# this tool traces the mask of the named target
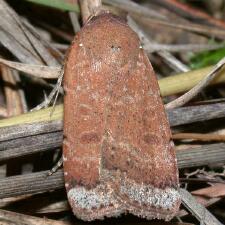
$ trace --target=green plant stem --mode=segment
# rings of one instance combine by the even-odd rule
[[[58,120],[62,119],[63,111],[63,105],[61,104],[56,106],[55,105],[52,115],[51,114],[53,107],[49,107],[45,109],[30,112],[9,118],[0,120],[0,127],[3,127],[15,125],[29,123],[41,122],[46,121],[51,121]]]
[[[27,1],[42,5],[55,8],[62,10],[69,11],[80,12],[78,4],[74,4],[69,2],[70,1],[62,0],[25,0]]]
[[[212,70],[213,66],[211,66],[205,68],[191,71],[160,79],[159,82],[160,90],[162,98],[163,97],[167,96],[181,93],[185,92],[189,90],[193,87],[199,82]],[[217,84],[223,82],[225,82],[225,69],[223,69],[217,74],[216,78],[209,84]]]

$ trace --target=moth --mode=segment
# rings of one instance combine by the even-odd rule
[[[76,36],[70,48],[65,65],[64,76],[64,88],[65,92],[64,103],[64,128],[63,157],[65,185],[69,202],[75,215],[80,219],[88,221],[110,217],[118,216],[124,213],[130,213],[148,219],[156,218],[170,220],[178,211],[180,203],[180,196],[178,190],[178,169],[170,129],[160,95],[158,83],[150,62],[142,47],[137,34],[127,25],[125,21],[110,13],[103,11],[88,21]]]

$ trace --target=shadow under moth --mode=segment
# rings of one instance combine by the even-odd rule
[[[148,58],[141,46],[138,36],[122,19],[107,12],[103,11],[90,19],[76,36],[70,48],[65,65],[64,80],[65,95],[64,100],[64,128],[63,157],[65,184],[70,205],[74,213],[78,218],[88,221],[110,217],[118,216],[123,213],[130,213],[148,219],[156,218],[170,220],[178,211],[180,203],[180,196],[178,190],[178,172],[173,143],[171,139],[171,133],[159,91],[157,80]]]

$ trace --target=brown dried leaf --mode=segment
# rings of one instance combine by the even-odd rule
[[[213,186],[197,190],[192,192],[192,194],[197,195],[205,196],[210,198],[223,197],[225,196],[225,184],[216,184]]]
[[[2,78],[4,82],[5,85],[4,86],[6,102],[7,114],[7,116],[15,116],[21,114],[25,112],[24,109],[21,96],[19,91],[20,91],[17,80],[18,74],[14,74],[12,70],[5,66],[2,66],[1,68],[2,74]]]

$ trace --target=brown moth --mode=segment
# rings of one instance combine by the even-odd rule
[[[135,32],[121,19],[107,12],[102,12],[89,20],[75,38],[72,44],[65,64],[64,83],[65,96],[64,101],[64,131],[63,156],[65,184],[69,201],[74,213],[77,217],[87,221],[115,216],[128,212],[147,219],[158,218],[168,220],[172,218],[179,209],[180,201],[178,190],[178,170],[169,126],[160,96],[157,80],[148,58],[141,47],[140,41]]]

